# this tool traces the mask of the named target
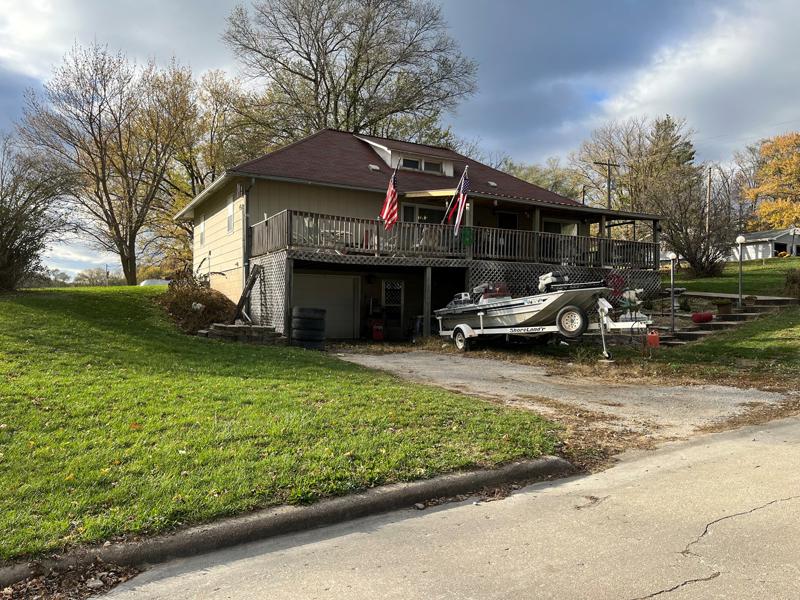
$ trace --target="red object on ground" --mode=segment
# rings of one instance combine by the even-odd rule
[[[384,329],[383,324],[379,323],[373,323],[372,328],[372,339],[375,341],[384,341]]]
[[[698,324],[703,323],[707,323],[712,321],[714,317],[712,312],[708,311],[705,312],[693,313],[691,318],[694,323]]]
[[[660,348],[660,333],[656,330],[650,330],[647,334],[646,339],[648,347],[655,348]]]

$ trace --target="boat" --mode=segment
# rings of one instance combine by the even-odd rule
[[[588,315],[597,305],[597,300],[612,291],[603,281],[570,283],[567,277],[558,272],[551,272],[539,277],[539,293],[515,298],[510,295],[505,285],[485,283],[468,292],[458,293],[446,307],[434,311],[442,331],[452,330],[464,325],[476,330],[511,329],[510,333],[537,334],[537,328],[556,324],[560,332],[573,338],[583,334],[588,325]]]

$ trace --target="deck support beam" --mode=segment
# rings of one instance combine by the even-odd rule
[[[607,227],[605,215],[600,215],[598,239],[599,247],[599,258],[601,267],[606,267],[606,254],[607,246],[605,239],[609,234],[610,231]]]
[[[658,220],[652,220],[652,228],[653,236],[652,236],[654,247],[654,256],[653,269],[658,270],[660,269],[660,229]]]
[[[294,259],[292,258],[287,258],[285,265],[284,294],[284,336],[291,341],[292,301],[292,287]]]
[[[428,338],[431,334],[431,312],[432,280],[432,269],[429,265],[424,268],[424,276],[423,319],[423,336]]]
[[[475,233],[473,229],[473,205],[474,201],[467,201],[465,208],[465,227],[471,230],[471,243],[465,247],[465,258],[468,260],[473,260],[474,256]]]

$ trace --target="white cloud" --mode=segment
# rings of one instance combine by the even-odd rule
[[[167,2],[156,0],[0,0],[0,67],[42,80],[46,79],[51,70],[75,42],[86,44],[96,41],[124,51],[137,60],[152,58],[164,62],[175,56],[181,63],[189,65],[199,73],[212,68],[234,68],[234,60],[219,38],[235,1],[194,0],[190,2]]]
[[[702,159],[725,160],[736,149],[765,137],[800,126],[800,109],[796,100],[800,95],[800,63],[794,58],[800,54],[800,38],[796,34],[796,24],[800,18],[800,4],[782,0],[777,2],[750,3],[731,11],[718,10],[714,21],[705,32],[661,49],[646,65],[624,77],[616,85],[616,91],[603,103],[601,112],[592,117],[591,122],[641,115],[657,116],[667,113],[687,119],[689,127],[696,131],[696,144]]]
[[[43,257],[44,264],[51,268],[57,268],[73,275],[85,269],[100,267],[107,264],[112,271],[119,270],[119,258],[115,255],[107,252],[99,251],[77,239],[54,243],[48,248]]]

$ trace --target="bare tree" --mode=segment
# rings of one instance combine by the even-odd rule
[[[229,17],[224,39],[251,76],[265,80],[268,88],[262,102],[271,110],[260,111],[264,125],[275,130],[277,136],[292,139],[327,126],[362,133],[394,135],[392,124],[405,125],[401,117],[419,118],[438,116],[475,91],[476,64],[461,55],[456,43],[448,34],[440,7],[423,0],[264,0],[254,2],[251,13],[243,6],[237,7]]]
[[[65,216],[58,202],[62,195],[68,191],[71,182],[68,176],[41,156],[22,153],[11,138],[3,134],[0,138],[0,291],[14,290],[24,281],[31,278],[41,270],[40,258],[48,242],[65,229]]]
[[[665,245],[688,262],[693,272],[699,276],[711,276],[721,274],[724,258],[729,254],[735,229],[735,221],[732,217],[726,190],[719,177],[712,180],[711,206],[708,205],[705,172],[706,167],[683,164],[670,170],[670,176],[658,178],[649,184],[643,199],[650,210],[666,217],[662,224],[662,234]]]
[[[25,140],[73,173],[78,183],[71,198],[75,206],[74,223],[77,230],[88,237],[100,248],[118,254],[127,284],[136,284],[137,258],[142,249],[139,245],[139,237],[159,199],[159,191],[175,153],[181,131],[193,115],[194,105],[191,96],[191,74],[173,63],[165,69],[159,69],[152,61],[140,67],[127,59],[123,54],[110,52],[107,47],[95,44],[88,47],[74,46],[45,85],[43,95],[29,93],[20,130]]]
[[[583,185],[588,185],[583,173],[568,166],[563,166],[558,157],[549,157],[544,164],[525,164],[508,158],[499,166],[502,170],[519,178],[566,197],[578,200],[582,199]]]
[[[692,163],[694,159],[694,152],[691,141],[691,133],[684,120],[666,116],[654,119],[635,117],[619,122],[610,122],[593,131],[590,137],[571,158],[572,167],[582,173],[586,181],[587,194],[592,204],[606,205],[607,167],[594,163],[608,161],[620,165],[612,170],[612,207],[621,210],[646,211],[645,199],[648,195],[648,187],[663,178],[671,176],[672,169],[677,165]]]

